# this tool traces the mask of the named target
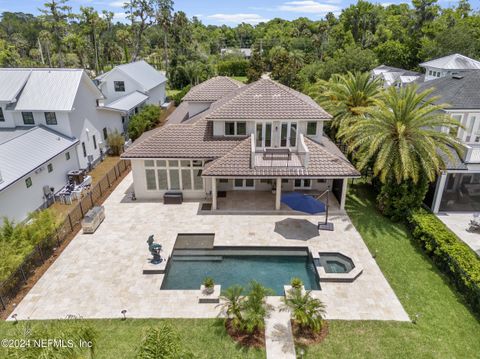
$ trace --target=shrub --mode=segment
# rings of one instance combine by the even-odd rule
[[[246,76],[249,65],[249,61],[244,59],[233,59],[227,60],[219,61],[217,65],[217,70],[219,75],[224,76]]]
[[[179,92],[172,96],[172,98],[175,104],[175,106],[179,106],[182,101],[183,98],[188,92],[191,88],[192,87],[191,85],[187,85]]]
[[[166,323],[162,323],[158,328],[149,328],[138,350],[136,358],[139,359],[165,359],[188,358],[192,357],[191,353],[188,352],[182,348],[180,336],[172,326]]]
[[[108,135],[107,140],[108,146],[109,146],[113,156],[119,156],[121,153],[123,149],[123,145],[125,144],[125,138],[117,131],[119,130],[115,130],[114,132]]]
[[[292,289],[289,293],[289,295],[283,298],[284,306],[281,310],[290,310],[294,320],[304,332],[306,331],[317,332],[321,330],[323,322],[323,317],[325,313],[325,305],[318,299],[311,297],[311,291],[306,292],[304,295],[300,289]]]
[[[204,284],[205,288],[213,288],[215,284],[213,278],[209,277],[205,277],[203,281],[203,286]]]
[[[475,253],[452,232],[433,214],[422,208],[412,212],[408,219],[414,240],[419,243],[428,256],[429,255],[440,270],[447,274],[453,283],[464,296],[466,300],[471,306],[476,313],[480,314],[480,260]]]
[[[135,114],[131,119],[128,125],[128,134],[131,139],[134,140],[141,136],[144,132],[153,128],[159,121],[161,110],[159,106],[153,105],[147,105],[141,109],[139,113]]]
[[[295,277],[291,279],[290,283],[292,287],[296,289],[301,288],[302,284],[303,286],[303,281],[299,278],[297,277]]]
[[[403,220],[408,217],[411,210],[418,209],[422,204],[428,189],[428,184],[426,180],[422,178],[418,183],[413,183],[411,180],[405,181],[399,184],[392,180],[387,181],[387,183],[381,185],[381,189],[379,194],[377,197],[377,203],[380,210],[384,215],[395,221]]]

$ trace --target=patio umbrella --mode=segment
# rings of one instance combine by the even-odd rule
[[[296,192],[292,192],[283,194],[282,193],[281,202],[285,204],[292,209],[298,211],[310,214],[317,214],[325,212],[326,214],[325,223],[318,223],[318,230],[333,230],[333,223],[328,223],[328,190],[327,192],[327,203],[322,202],[312,196]]]

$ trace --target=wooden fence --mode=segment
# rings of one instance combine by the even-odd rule
[[[35,269],[43,265],[70,235],[77,233],[81,226],[81,221],[89,210],[94,206],[102,203],[104,196],[111,187],[116,185],[121,176],[130,169],[130,161],[122,160],[112,168],[98,183],[91,187],[90,191],[85,195],[69,213],[65,219],[58,227],[54,236],[47,238],[40,242],[30,254],[26,257],[22,263],[7,279],[0,283],[0,311],[6,310],[9,303],[14,299],[31,276],[35,273]]]

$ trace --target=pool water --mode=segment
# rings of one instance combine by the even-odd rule
[[[326,266],[325,271],[328,273],[344,273],[348,272],[346,266],[343,264],[337,261],[326,261]]]
[[[298,277],[304,282],[305,290],[319,290],[320,288],[313,262],[308,256],[272,255],[215,255],[200,255],[196,256],[186,255],[173,255],[162,284],[162,289],[199,289],[205,277],[212,277],[216,284],[220,284],[223,290],[237,284],[247,288],[250,280],[256,280],[266,287],[273,289],[276,295],[283,295],[283,286],[290,283],[291,278]]]

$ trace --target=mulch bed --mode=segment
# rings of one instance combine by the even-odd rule
[[[225,327],[227,332],[233,340],[243,346],[247,347],[264,348],[265,346],[265,333],[263,330],[257,331],[251,334],[240,332],[233,326],[231,319],[227,319],[225,323]]]
[[[328,322],[324,321],[321,329],[318,333],[302,331],[296,322],[291,320],[292,329],[294,337],[296,343],[302,345],[309,345],[319,343],[323,341],[328,334]]]

